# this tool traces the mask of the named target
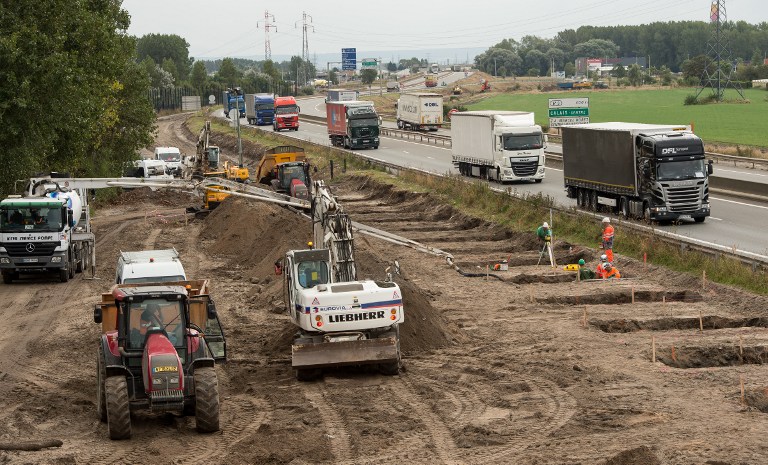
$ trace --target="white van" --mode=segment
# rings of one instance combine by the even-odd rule
[[[118,261],[116,271],[116,284],[123,284],[150,283],[185,281],[187,278],[178,253],[175,249],[153,250],[126,252],[121,252]]]
[[[182,173],[181,158],[181,154],[179,148],[175,147],[156,147],[154,151],[154,159],[164,161],[168,167],[169,172],[176,177],[180,177]]]

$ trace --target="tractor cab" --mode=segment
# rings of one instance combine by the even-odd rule
[[[305,186],[307,185],[307,169],[308,165],[303,161],[299,162],[288,162],[275,165],[273,169],[271,182],[274,190],[278,192],[291,192],[295,179]]]
[[[94,321],[103,325],[97,360],[98,381],[97,406],[102,421],[108,422],[111,439],[122,439],[130,437],[131,432],[129,411],[142,408],[154,411],[173,411],[196,416],[199,432],[218,431],[218,391],[214,369],[216,361],[226,361],[226,343],[213,301],[204,293],[207,289],[207,280],[162,284],[127,284],[116,286],[111,293],[102,294],[102,303],[94,308]]]

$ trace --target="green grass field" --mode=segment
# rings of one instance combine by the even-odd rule
[[[548,98],[590,97],[590,123],[617,121],[660,124],[693,124],[695,132],[707,143],[721,143],[768,147],[768,92],[761,89],[744,89],[745,96],[751,103],[746,104],[732,103],[687,106],[683,104],[686,96],[696,92],[693,88],[603,91],[581,91],[531,94],[515,93],[492,96],[467,108],[471,110],[509,110],[534,111],[538,125],[548,124]],[[736,92],[730,89],[725,94],[727,99],[738,97]],[[708,95],[706,90],[701,97]]]

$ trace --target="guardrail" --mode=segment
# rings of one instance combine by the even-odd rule
[[[416,140],[423,142],[431,143],[435,145],[441,144],[443,146],[451,147],[451,137],[446,135],[431,134],[427,132],[412,131],[381,127],[380,132],[382,134],[403,139]]]

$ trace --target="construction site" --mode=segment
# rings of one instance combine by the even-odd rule
[[[403,318],[393,338],[397,352],[394,372],[385,365],[344,363],[297,380],[294,310],[306,307],[286,296],[293,250],[306,249],[313,236],[313,222],[299,209],[231,195],[205,215],[189,214],[188,207],[202,205],[200,197],[185,190],[133,188],[91,209],[96,251],[93,276],[58,282],[45,275],[29,275],[0,286],[0,316],[11,330],[0,333],[0,463],[150,463],[377,464],[406,463],[485,464],[758,464],[767,462],[768,375],[762,366],[768,359],[768,298],[623,256],[620,242],[614,248],[622,279],[580,281],[562,266],[583,260],[593,268],[602,251],[560,241],[553,243],[556,268],[543,259],[535,232],[513,231],[472,216],[434,195],[408,190],[353,168],[333,179],[324,163],[312,180],[324,180],[352,221],[384,233],[366,234],[357,227],[354,238],[355,281],[376,280],[379,290],[402,300],[390,319]],[[172,249],[178,250],[189,280],[207,280],[226,341],[226,361],[215,363],[220,407],[217,427],[202,431],[194,416],[152,409],[129,412],[130,439],[120,441],[99,417],[99,325],[94,324],[94,308],[114,286],[115,266],[121,251]],[[197,135],[185,127],[186,114],[160,118],[156,146],[178,146],[183,153],[195,153]],[[266,148],[243,142],[247,165],[255,167]],[[233,158],[233,136],[212,134],[224,158]]]

